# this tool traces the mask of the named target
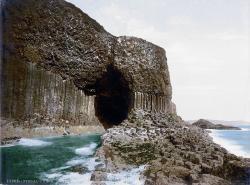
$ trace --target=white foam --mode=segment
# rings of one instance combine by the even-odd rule
[[[67,173],[59,178],[57,182],[57,184],[72,185],[81,185],[79,184],[86,185],[91,185],[92,181],[90,181],[91,173],[82,174],[71,172],[69,173]]]
[[[70,166],[62,166],[64,167],[54,168],[49,171],[52,173],[58,172],[65,169],[72,167]]]
[[[120,172],[116,173],[108,173],[108,177],[107,175],[108,180],[106,182],[107,185],[143,185],[145,180],[141,176],[141,172],[143,172],[146,166],[144,165],[137,168],[134,168],[130,170],[124,170]]]
[[[229,152],[238,156],[249,158],[250,158],[250,153],[245,151],[243,146],[242,146],[238,144],[234,141],[223,138],[220,134],[219,131],[215,130],[211,130],[211,132],[209,134],[213,139],[214,142],[220,145],[229,151]]]
[[[250,131],[250,128],[241,128],[241,131]]]
[[[107,185],[143,185],[145,180],[146,179],[141,178],[140,175],[143,170],[144,170],[145,166],[140,166],[140,167],[129,170],[125,170],[115,173],[108,173],[107,176],[107,181],[102,181]],[[42,179],[53,180],[57,180],[56,184],[69,185],[77,185],[82,184],[87,185],[91,185],[92,181],[91,180],[90,181],[92,172],[81,174],[73,172],[69,172],[65,174],[64,174],[56,172],[55,173],[45,174],[42,175]],[[88,169],[92,171],[95,169],[93,168],[92,169]],[[88,162],[90,161],[86,161],[86,163]],[[93,161],[92,159],[90,162]]]
[[[54,173],[50,174],[46,174],[42,175],[47,178],[45,179],[53,179],[58,178],[62,176],[62,174],[58,173]]]
[[[93,155],[97,146],[97,145],[96,143],[92,143],[84,147],[76,149],[75,152],[76,154],[84,156]]]
[[[90,157],[94,152],[97,146],[97,144],[96,143],[92,143],[88,145],[81,148],[75,149],[75,152],[78,156],[67,162],[65,166],[63,167],[51,169],[48,173],[43,173],[40,178],[43,179],[47,180],[49,182],[53,181],[54,183],[60,185],[80,185],[78,184],[91,185],[93,182],[89,179],[91,179],[91,176],[97,165],[102,164],[100,161],[98,161],[96,157]],[[137,168],[135,168],[128,170],[123,170],[116,173],[107,173],[107,181],[102,181],[107,185],[143,185],[145,180],[141,177],[141,172],[143,172],[145,168],[145,165]],[[84,174],[80,174],[76,172],[65,172],[63,169],[69,168],[70,166],[74,166],[77,165],[81,165],[87,168],[90,171]]]
[[[101,162],[97,161],[97,158],[95,157],[91,157],[93,158],[89,158],[85,161],[84,165],[88,167],[87,168],[91,171],[93,171],[97,165],[102,164]]]
[[[87,185],[91,185],[92,181],[90,181],[91,175],[91,173],[81,174],[74,172],[69,172],[65,174],[59,173],[42,174],[41,179],[50,182],[52,180],[56,180],[56,185],[78,185],[82,184]]]
[[[0,145],[0,148],[11,147],[16,145],[14,144],[8,144],[4,145]]]
[[[83,164],[86,160],[87,159],[83,159],[75,158],[77,159],[73,159],[67,162],[66,164],[70,166],[75,166],[76,165]]]
[[[89,158],[84,158],[86,159],[79,158],[75,158],[67,162],[66,164],[70,166],[82,165],[86,167],[90,170],[94,170],[95,169],[95,165],[96,167],[99,163],[100,164],[102,163],[98,161],[96,157],[93,157]]]
[[[51,142],[42,141],[42,140],[35,139],[21,138],[18,143],[19,145],[32,147],[35,146],[46,146],[52,144]]]

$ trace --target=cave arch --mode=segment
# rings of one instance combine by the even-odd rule
[[[126,119],[131,108],[132,102],[132,95],[128,82],[124,77],[121,72],[112,65],[107,66],[107,72],[97,81],[96,86],[96,94],[94,106],[95,106],[95,115],[103,125],[105,129],[112,127],[114,125],[118,125],[125,119]]]

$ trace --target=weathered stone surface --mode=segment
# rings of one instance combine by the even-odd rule
[[[176,114],[176,108],[171,101],[172,93],[165,51],[161,48],[144,40],[132,37],[116,37],[105,31],[103,27],[76,7],[62,0],[4,0],[3,15],[3,59],[1,75],[1,119],[15,123],[30,128],[48,124],[53,125],[66,125],[99,124],[98,119],[107,128],[114,125],[120,125],[109,129],[102,137],[102,146],[96,154],[105,166],[95,170],[92,176],[93,184],[103,184],[102,180],[106,179],[106,173],[127,169],[140,165],[147,165],[146,169],[142,174],[146,179],[145,184],[211,184],[215,185],[224,184],[245,183],[246,178],[249,178],[249,170],[246,161],[229,153],[224,149],[212,142],[206,131],[184,123]],[[72,170],[81,173],[85,170],[77,166]]]
[[[96,155],[106,162],[106,170],[110,172],[128,167],[142,165],[147,165],[147,168],[144,172],[144,177],[146,177],[145,184],[151,185],[156,184],[162,185],[183,184],[206,184],[210,185],[231,184],[247,184],[250,174],[250,165],[243,159],[228,153],[225,149],[214,143],[209,136],[207,131],[191,125],[182,121],[179,117],[174,114],[153,114],[149,112],[140,111],[136,111],[131,114],[127,120],[123,121],[121,125],[108,129],[102,137],[102,146],[99,150]]]
[[[106,181],[107,179],[107,173],[105,172],[100,171],[96,171],[92,173],[91,177],[91,181]]]
[[[133,108],[169,113],[175,111],[171,101],[172,93],[169,74],[164,49],[142,39],[124,36],[120,37],[113,36],[94,20],[73,5],[62,0],[4,0],[3,5],[3,58],[1,78],[1,93],[2,105],[1,109],[3,120],[11,119],[32,122],[36,114],[45,117],[56,125],[60,123],[61,119],[69,121],[69,125],[80,125],[84,124],[99,125],[99,120],[107,127],[118,124],[125,119]],[[111,79],[117,79],[114,83],[121,84],[113,89]],[[107,116],[112,114],[113,120]],[[102,102],[112,102],[106,105]],[[116,78],[117,73],[120,77]],[[116,107],[118,102],[120,106]]]

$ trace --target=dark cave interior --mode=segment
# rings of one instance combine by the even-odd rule
[[[103,125],[105,129],[112,127],[114,125],[119,125],[123,120],[127,118],[129,112],[131,107],[132,98],[130,89],[129,88],[128,81],[123,77],[122,73],[113,66],[109,65],[107,68],[107,72],[97,81],[96,86],[95,109],[95,114]]]

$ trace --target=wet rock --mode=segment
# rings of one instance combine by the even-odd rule
[[[116,37],[109,33],[98,23],[73,5],[63,0],[5,0],[3,4],[3,50],[4,54],[3,59],[1,85],[1,100],[3,100],[1,108],[1,116],[12,121],[13,125],[31,128],[41,125],[58,125],[62,126],[71,125],[102,124],[108,128],[106,132],[102,137],[102,145],[96,154],[104,165],[101,171],[95,170],[91,177],[93,184],[98,184],[107,179],[107,172],[112,172],[144,165],[148,167],[144,170],[145,184],[162,184],[166,185],[198,183],[219,185],[244,180],[249,177],[249,169],[244,160],[228,153],[225,149],[213,143],[207,132],[197,127],[185,123],[176,113],[176,106],[171,102],[172,91],[166,57],[164,49],[142,39],[124,36]],[[72,169],[79,173],[84,173],[86,169],[77,166]]]
[[[70,171],[79,173],[80,174],[84,174],[90,172],[87,167],[85,167],[81,165],[76,165],[78,166],[74,166],[68,169],[70,170]]]
[[[91,176],[91,179],[89,180],[94,181],[106,181],[107,179],[107,173],[102,171],[94,171]]]
[[[94,182],[92,182],[91,185],[108,185],[104,182],[96,181]]]
[[[203,130],[188,124],[180,120],[178,116],[171,115],[171,120],[167,114],[159,114],[155,115],[150,112],[141,113],[141,111],[134,110],[133,117],[134,122],[137,118],[141,125],[136,127],[130,122],[130,117],[119,126],[108,129],[102,137],[102,146],[97,154],[102,160],[107,158],[107,154],[112,160],[108,162],[113,164],[109,164],[108,171],[117,170],[121,166],[141,165],[146,164],[148,165],[144,173],[146,179],[145,184],[202,184],[210,184],[219,185],[220,183],[229,184],[239,180],[243,182],[250,176],[248,170],[249,166],[243,159],[228,153],[225,149],[214,143],[207,133]],[[155,124],[147,124],[150,122]]]
[[[20,137],[9,137],[7,138],[1,138],[1,145],[15,144],[16,143],[22,138]]]

